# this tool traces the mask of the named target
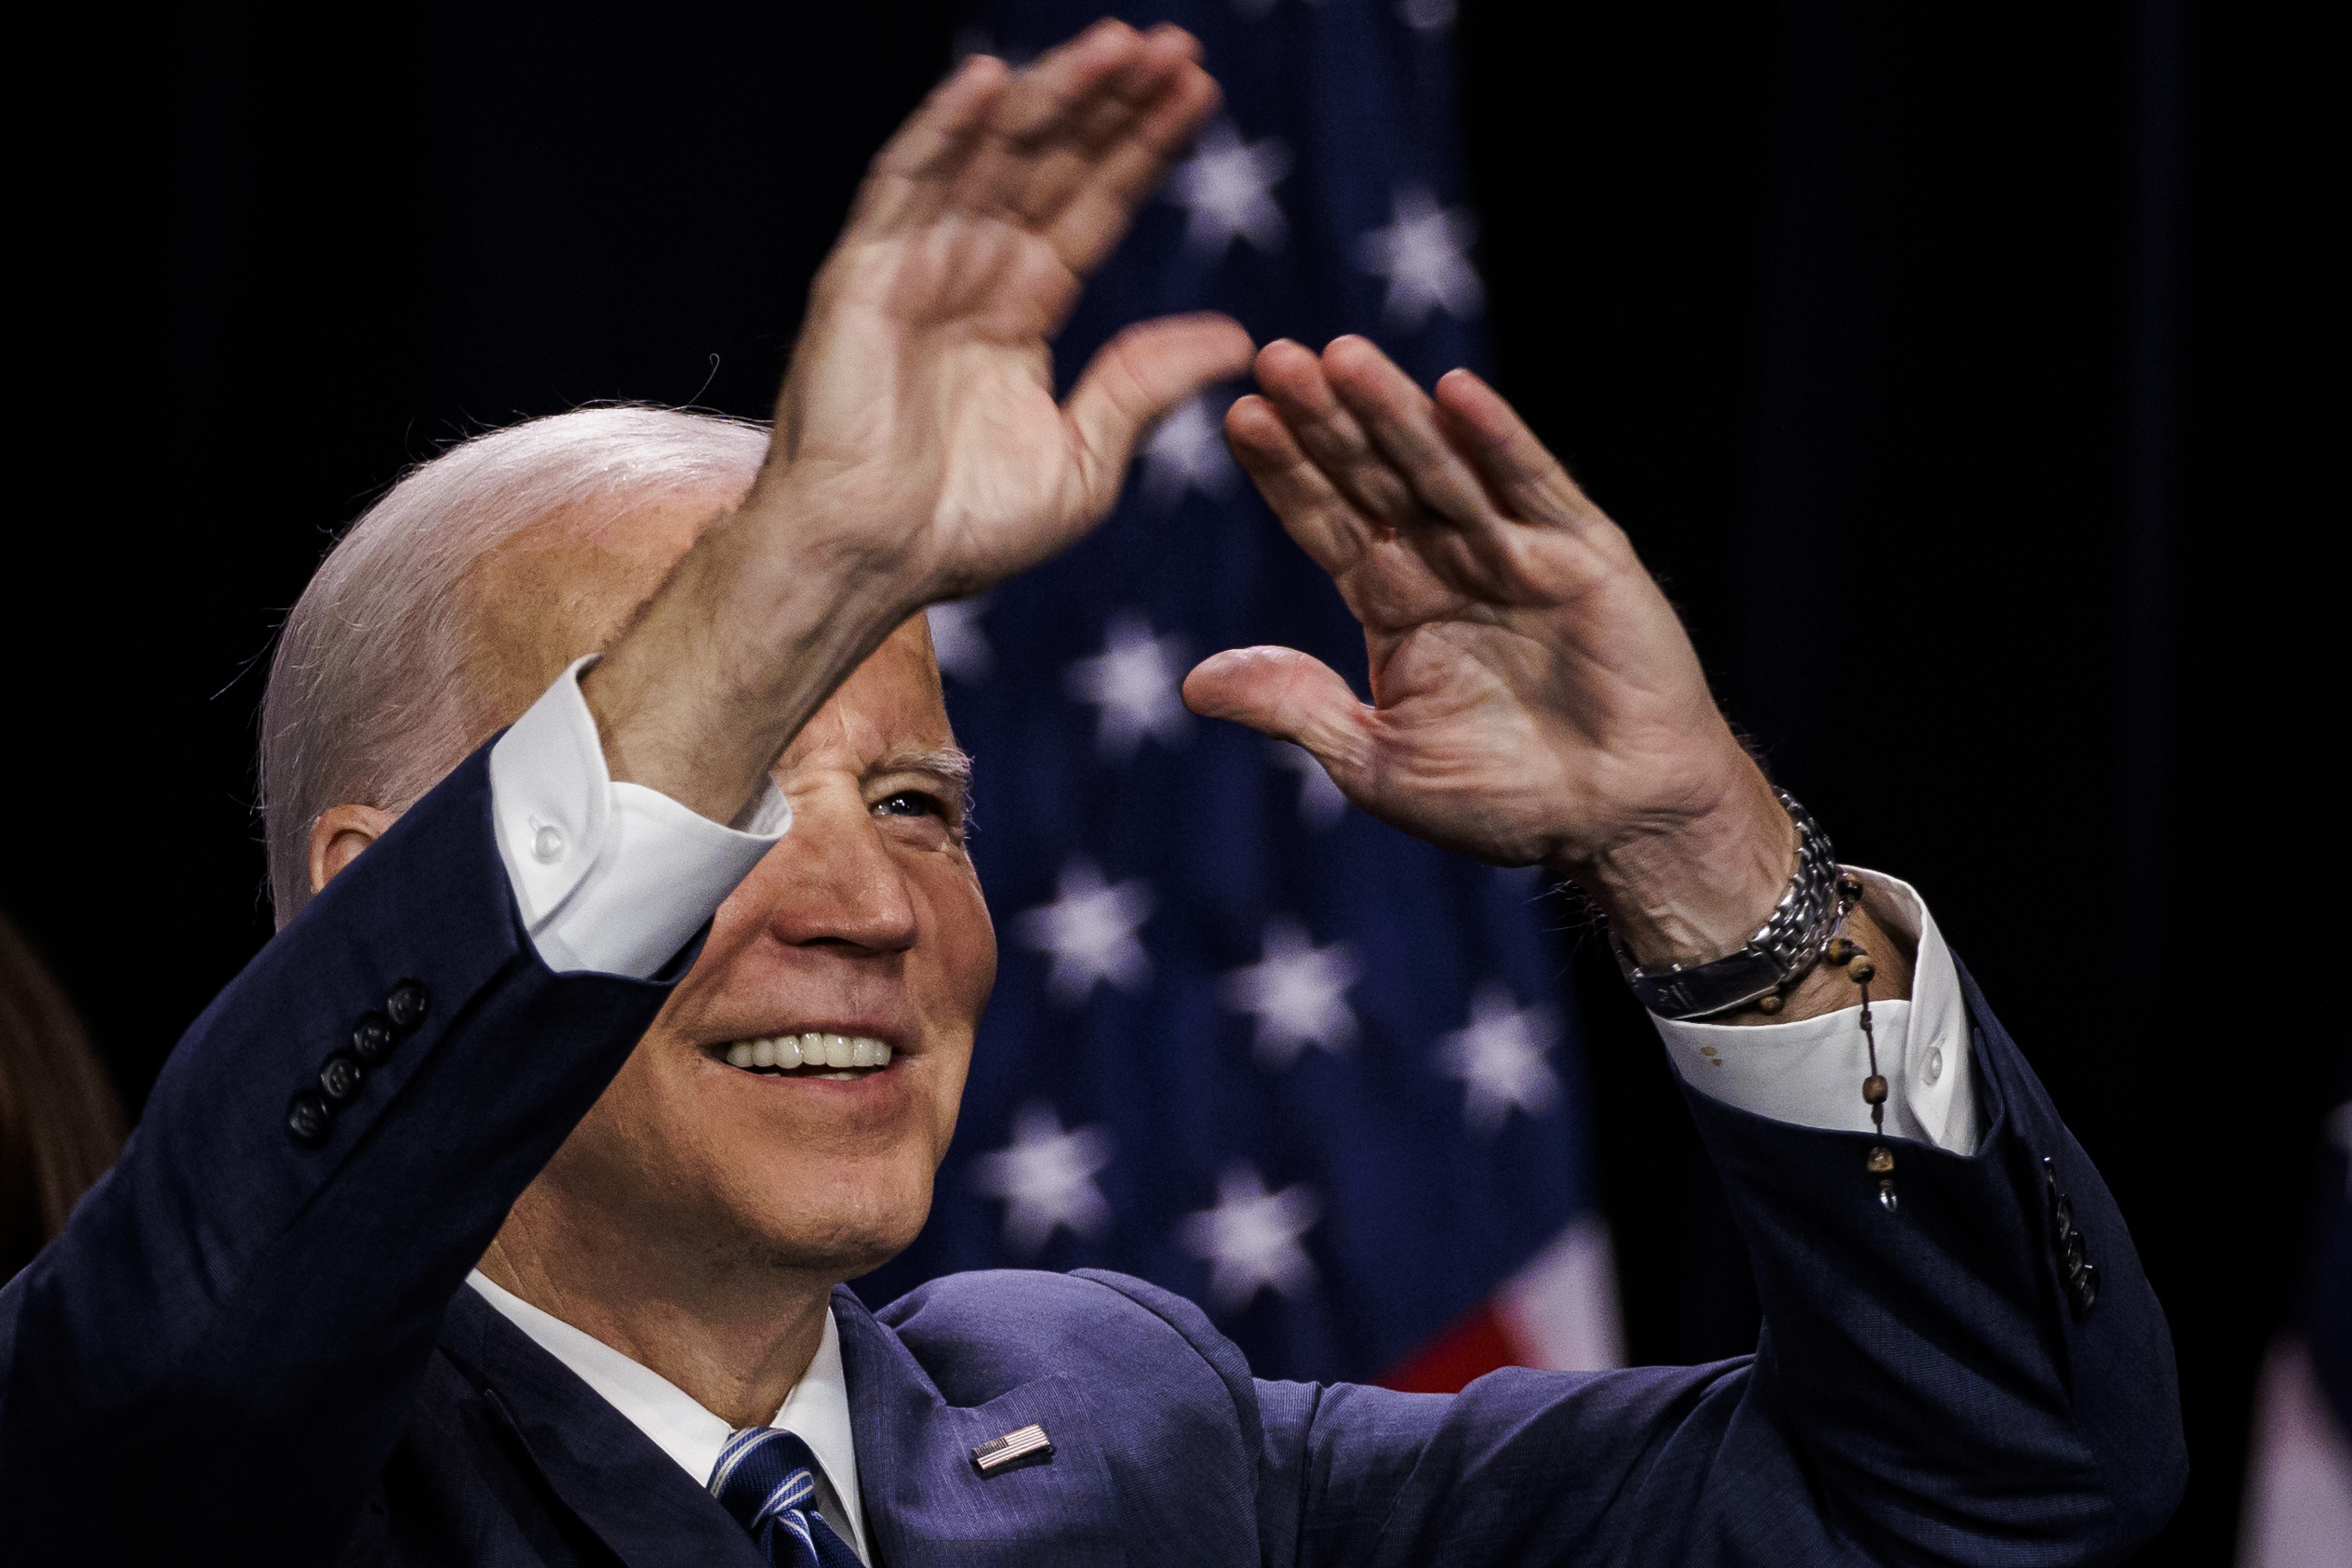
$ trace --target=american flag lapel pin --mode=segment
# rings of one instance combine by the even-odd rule
[[[1042,1425],[1034,1423],[976,1447],[971,1450],[972,1461],[982,1474],[990,1474],[1017,1460],[1034,1455],[1052,1456],[1054,1447]]]

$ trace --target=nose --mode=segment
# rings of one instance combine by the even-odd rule
[[[794,825],[755,870],[769,934],[794,947],[836,947],[851,952],[880,954],[902,952],[915,944],[919,923],[913,893],[880,828],[857,791],[845,785],[794,799]]]

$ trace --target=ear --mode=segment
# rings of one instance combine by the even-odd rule
[[[320,815],[311,826],[308,853],[310,880],[314,897],[334,877],[378,838],[397,818],[399,814],[369,805],[345,805],[331,807]]]

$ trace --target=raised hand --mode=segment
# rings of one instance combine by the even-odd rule
[[[1106,21],[1020,72],[976,56],[938,89],[875,160],[841,239],[820,272],[781,396],[769,458],[750,498],[709,528],[583,685],[614,777],[646,784],[719,821],[735,816],[801,726],[880,641],[926,604],[978,591],[1065,548],[1109,512],[1139,432],[1201,386],[1244,369],[1253,345],[1239,324],[1215,315],[1169,319],[1131,328],[1099,352],[1063,403],[1055,399],[1048,341],[1071,311],[1084,279],[1109,252],[1220,96],[1189,34]]]
[[[1055,401],[1048,342],[1074,306],[1083,279],[1109,252],[1220,97],[1191,36],[1168,26],[1145,34],[1108,20],[1017,74],[978,56],[941,87],[876,159],[841,239],[814,282],[808,319],[779,400],[772,465],[747,511],[766,511],[803,545],[836,544],[870,562],[897,550],[924,600],[973,593],[1064,548],[1109,511],[1139,431],[1202,385],[1244,368],[1253,345],[1239,325],[1222,316],[1177,317],[1133,327],[1098,353],[1063,405]]]
[[[1466,370],[1449,373],[1430,398],[1365,339],[1348,337],[1318,355],[1292,342],[1267,345],[1256,361],[1262,395],[1240,398],[1226,416],[1232,446],[1295,540],[1331,575],[1365,630],[1374,701],[1360,703],[1339,674],[1297,650],[1261,647],[1218,653],[1192,672],[1183,693],[1196,712],[1236,721],[1305,746],[1360,808],[1433,842],[1494,864],[1544,864],[1592,891],[1643,960],[1713,958],[1743,943],[1780,896],[1794,859],[1788,818],[1717,710],[1686,635],[1621,530],[1594,506],[1498,395]]]

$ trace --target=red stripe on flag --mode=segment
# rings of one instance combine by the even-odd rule
[[[1402,1392],[1455,1393],[1478,1377],[1504,1366],[1523,1364],[1523,1358],[1489,1301],[1468,1311],[1393,1366],[1377,1380],[1381,1386]]]
[[[1623,1365],[1622,1335],[1618,1325],[1614,1274],[1606,1226],[1589,1213],[1570,1224],[1548,1247],[1478,1306],[1467,1311],[1390,1368],[1378,1381],[1383,1386],[1404,1392],[1454,1393],[1489,1372],[1513,1365],[1567,1371],[1598,1371]]]

